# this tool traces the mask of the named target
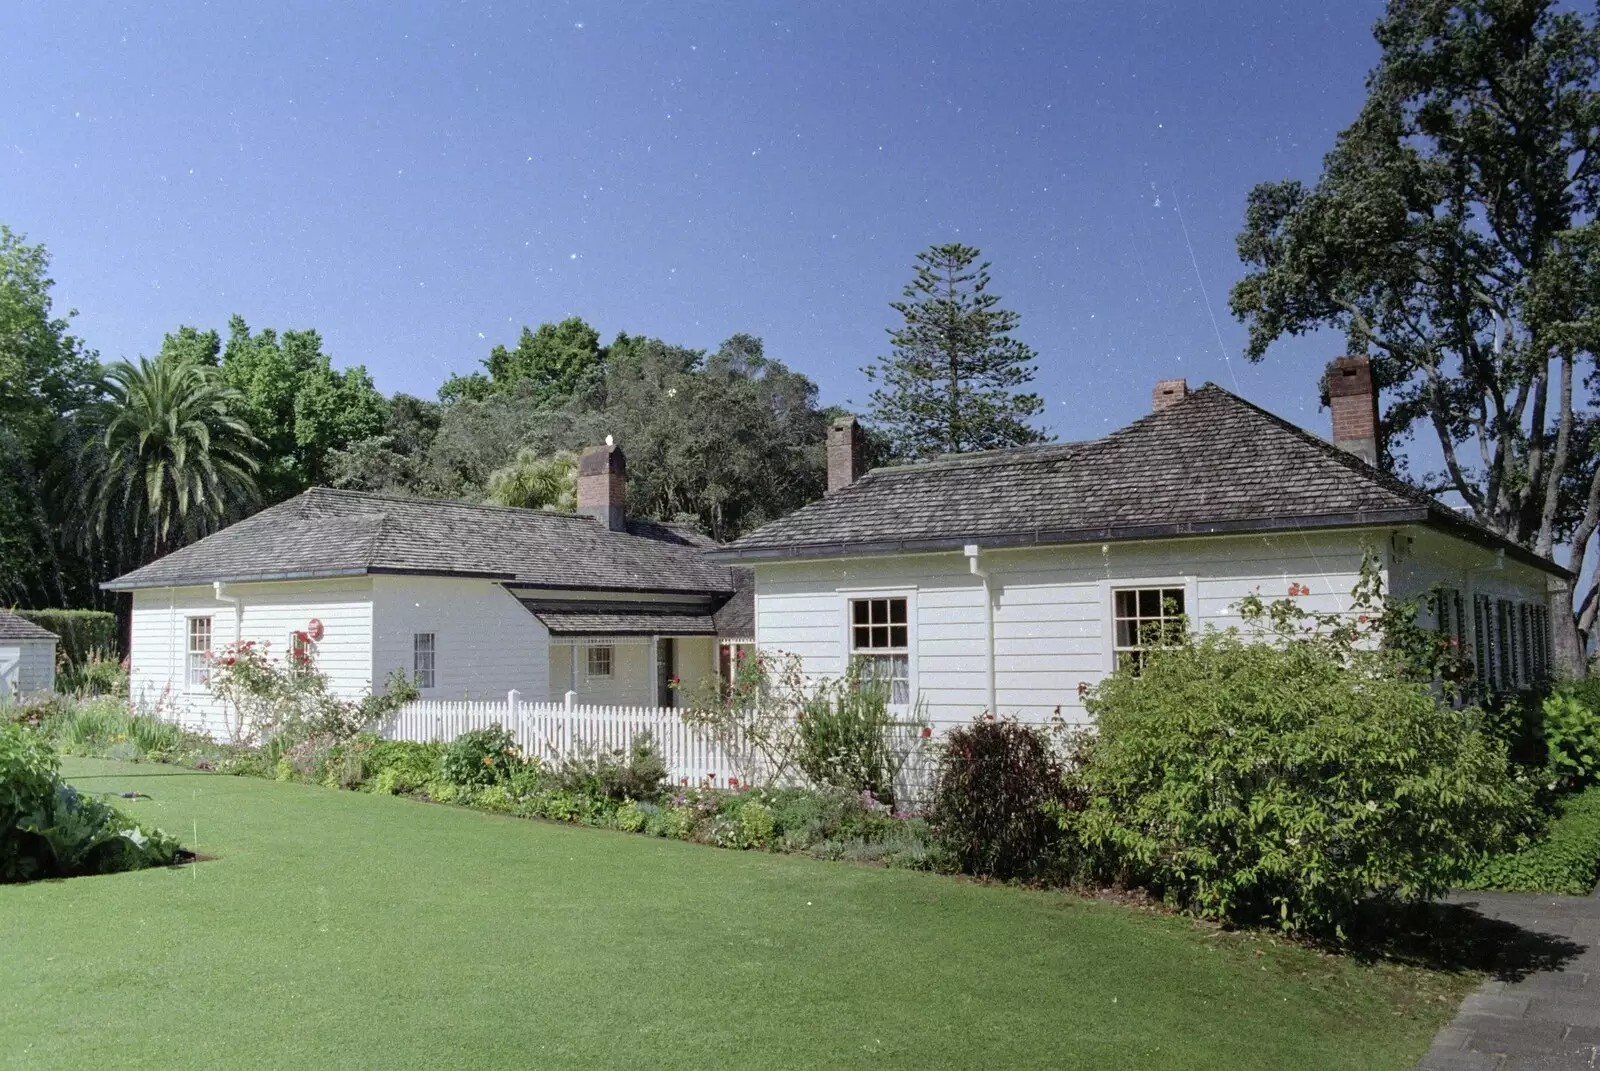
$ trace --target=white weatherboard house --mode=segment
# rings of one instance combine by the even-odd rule
[[[671,707],[680,694],[720,671],[738,642],[750,640],[749,595],[739,591],[741,572],[704,560],[704,537],[667,526],[630,521],[625,512],[625,463],[621,450],[607,445],[581,458],[577,515],[314,489],[108,583],[106,588],[131,592],[130,685],[133,703],[222,735],[229,729],[224,710],[205,686],[211,658],[231,643],[269,643],[274,657],[303,649],[342,696],[359,697],[398,670],[415,679],[425,699],[503,700],[514,689],[528,702],[561,702],[569,691],[580,704]]]
[[[1500,689],[1546,677],[1550,664],[1548,583],[1570,573],[1490,532],[1376,468],[1377,404],[1366,358],[1341,358],[1328,369],[1335,442],[1325,441],[1211,384],[1190,393],[1181,379],[1158,384],[1151,414],[1101,439],[973,454],[861,474],[861,441],[853,419],[838,420],[829,432],[829,495],[708,555],[755,568],[755,636],[760,648],[798,653],[809,676],[837,675],[855,658],[873,659],[904,705],[920,700],[927,719],[943,727],[991,710],[1039,721],[1058,713],[1069,722],[1086,720],[1081,694],[1124,660],[1139,658],[1141,625],[1177,611],[1198,628],[1238,625],[1237,605],[1242,596],[1293,597],[1311,611],[1346,611],[1367,549],[1378,555],[1387,591],[1408,596],[1443,589],[1442,624],[1474,654],[1480,678]]]
[[[10,612],[0,611],[0,704],[15,702],[25,697],[50,693],[54,689],[57,635]]]

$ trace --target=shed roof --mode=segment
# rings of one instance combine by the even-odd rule
[[[0,610],[0,641],[47,641],[53,643],[58,642],[58,636],[49,630],[8,611]]]

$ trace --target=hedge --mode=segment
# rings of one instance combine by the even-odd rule
[[[17,609],[11,612],[56,634],[60,639],[60,651],[71,663],[80,664],[94,654],[118,654],[116,615],[101,611],[56,609],[34,610]]]
[[[1565,801],[1543,836],[1519,851],[1491,858],[1470,884],[1468,888],[1587,895],[1593,891],[1600,876],[1600,785],[1595,785]]]

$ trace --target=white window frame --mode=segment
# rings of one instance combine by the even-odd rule
[[[608,681],[615,679],[616,665],[616,653],[613,644],[586,644],[584,661],[585,679],[589,681]],[[598,660],[604,662],[603,669],[597,669],[597,657],[604,655]]]
[[[438,636],[437,632],[413,632],[413,680],[418,691],[429,691],[437,688]],[[425,653],[427,657],[427,665],[425,671],[422,662],[422,657]],[[428,640],[425,649],[421,642],[425,636]],[[426,678],[422,675],[426,672]]]
[[[185,619],[185,662],[184,686],[186,691],[204,691],[208,687],[210,663],[214,653],[214,615],[187,615]],[[196,627],[204,621],[205,645],[203,650],[196,647]]]
[[[1203,628],[1198,591],[1198,577],[1193,575],[1171,575],[1163,576],[1104,579],[1099,582],[1099,617],[1102,633],[1102,672],[1108,676],[1115,671],[1117,653],[1114,602],[1115,591],[1154,588],[1179,588],[1184,591],[1185,611],[1191,635],[1197,633]]]
[[[907,646],[905,652],[907,659],[907,701],[903,703],[891,703],[890,708],[898,712],[909,711],[915,707],[919,694],[919,682],[917,612],[917,589],[909,587],[874,587],[839,590],[836,611],[839,630],[841,656],[838,671],[841,676],[848,668],[854,656],[852,604],[858,601],[877,599],[905,599],[907,611]]]

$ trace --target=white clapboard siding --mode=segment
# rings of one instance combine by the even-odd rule
[[[705,730],[685,723],[679,710],[666,708],[528,703],[508,700],[499,702],[418,700],[407,704],[381,722],[378,733],[385,739],[448,742],[465,733],[500,725],[510,732],[524,754],[552,764],[574,757],[608,751],[626,751],[637,736],[648,732],[668,768],[669,784],[720,787],[801,783],[797,771],[774,771],[757,750],[736,741],[727,747]],[[893,747],[905,760],[896,790],[897,798],[913,804],[924,799],[931,780],[933,748],[920,726],[897,727]]]

